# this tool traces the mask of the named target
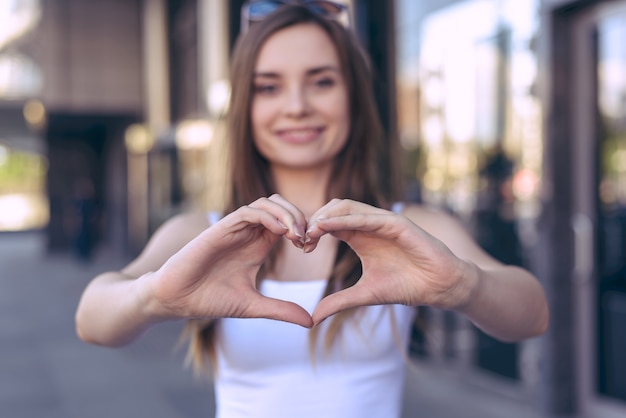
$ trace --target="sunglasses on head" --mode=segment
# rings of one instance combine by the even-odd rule
[[[283,6],[289,4],[302,6],[319,15],[327,19],[332,20],[340,21],[349,7],[344,4],[326,0],[250,0],[242,7],[241,18],[241,32],[244,33],[249,29],[251,23],[258,22],[263,20]]]

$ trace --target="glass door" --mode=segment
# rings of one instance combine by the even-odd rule
[[[578,52],[575,76],[577,110],[575,117],[575,177],[571,186],[576,190],[576,214],[572,220],[576,239],[575,275],[577,291],[577,322],[579,329],[580,398],[584,412],[589,416],[600,417],[625,416],[626,410],[626,41],[626,0],[598,7],[582,16],[575,27],[575,47]]]
[[[626,6],[622,12],[609,15],[598,22],[598,79],[599,141],[597,198],[598,222],[598,301],[599,310],[598,385],[598,391],[605,395],[626,402],[626,135]]]
[[[397,1],[398,21],[397,100],[399,137],[407,163],[405,175],[410,187],[408,197],[441,208],[456,216],[467,226],[478,243],[494,257],[506,263],[527,266],[536,241],[540,199],[540,182],[543,164],[540,99],[536,96],[537,62],[534,47],[538,29],[538,1],[500,0],[457,1],[441,8],[428,7],[433,2]],[[507,387],[531,386],[535,377],[536,349],[529,344],[513,344],[500,342],[474,327],[462,316],[428,309],[425,320],[427,333],[425,342],[418,338],[416,351],[428,359],[460,370],[487,376],[497,390]]]

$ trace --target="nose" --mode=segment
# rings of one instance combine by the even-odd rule
[[[310,110],[310,103],[305,90],[300,86],[295,86],[289,90],[289,94],[287,98],[287,102],[285,106],[285,113],[290,116],[295,117],[300,117],[304,116],[308,114]]]

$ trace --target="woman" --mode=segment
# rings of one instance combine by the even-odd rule
[[[343,7],[330,2],[251,2],[244,11],[244,18],[252,23],[236,44],[231,67],[232,93],[229,120],[232,167],[231,197],[225,216],[181,215],[169,221],[156,232],[140,256],[120,272],[108,272],[94,279],[85,290],[77,311],[77,332],[85,342],[113,346],[125,345],[158,321],[189,319],[190,353],[199,369],[209,362],[214,373],[218,416],[395,417],[400,415],[405,349],[416,306],[427,305],[460,311],[485,332],[501,340],[514,341],[542,334],[549,322],[545,298],[535,278],[523,269],[502,265],[482,251],[455,220],[444,214],[418,206],[395,203],[393,191],[379,180],[395,178],[383,170],[392,166],[380,161],[382,133],[373,100],[367,62],[351,32],[336,21]],[[270,14],[254,6],[274,6]]]

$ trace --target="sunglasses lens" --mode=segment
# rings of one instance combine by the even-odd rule
[[[304,6],[313,12],[328,19],[339,20],[343,11],[347,9],[346,5],[327,0],[302,0],[298,1],[292,0],[252,0],[244,6],[242,14],[242,28],[247,28],[247,23],[260,21],[264,19],[286,4],[292,4]]]
[[[284,4],[283,2],[273,1],[257,1],[255,2],[251,2],[248,7],[248,18],[252,21],[261,20],[268,16],[279,8]]]
[[[340,15],[343,10],[340,4],[335,3],[327,1],[310,1],[306,2],[307,6],[314,12],[322,16],[329,18],[335,18]]]

